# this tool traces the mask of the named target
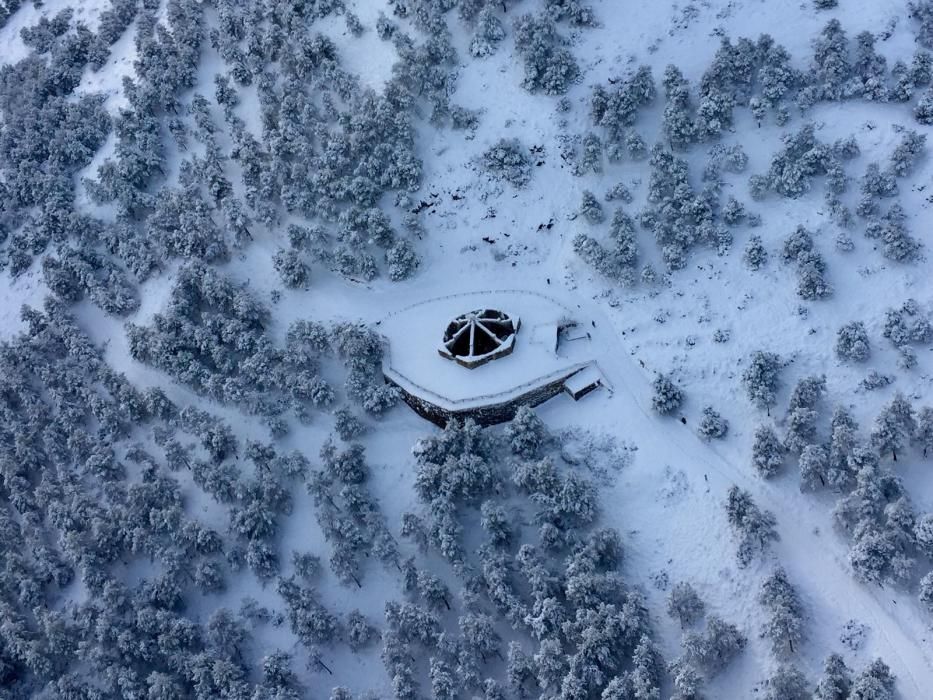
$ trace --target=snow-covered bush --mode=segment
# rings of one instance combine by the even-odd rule
[[[274,268],[278,273],[284,285],[290,288],[297,288],[306,286],[309,275],[309,271],[301,254],[293,248],[281,249],[273,256],[273,264]]]
[[[667,415],[678,409],[682,403],[683,399],[683,391],[672,381],[668,375],[658,373],[653,382],[653,390],[652,405],[655,411],[663,415]]]
[[[388,270],[389,278],[394,281],[399,281],[410,278],[414,273],[420,264],[420,260],[411,243],[406,239],[398,239],[386,252],[386,262],[388,266]]]
[[[914,115],[918,123],[927,126],[933,125],[933,88],[929,88],[924,94],[918,102],[914,109]]]
[[[903,177],[911,173],[915,167],[918,160],[925,154],[926,146],[926,135],[907,129],[903,134],[900,142],[891,155],[891,169],[897,177]]]
[[[703,410],[703,416],[698,427],[698,431],[701,436],[707,439],[719,439],[725,437],[728,432],[729,422],[710,406],[706,406]]]
[[[527,150],[517,139],[501,139],[482,155],[482,163],[485,169],[494,177],[505,180],[514,186],[519,188],[527,185],[531,178],[532,170],[531,160]]]
[[[677,620],[683,629],[690,627],[703,617],[705,610],[705,605],[692,585],[688,582],[683,581],[674,585],[668,595],[667,602],[667,612],[670,617]]]
[[[863,362],[870,357],[870,343],[867,331],[863,322],[855,321],[842,326],[837,333],[835,352],[840,359],[856,362]]]
[[[620,201],[624,203],[630,203],[633,198],[631,193],[627,187],[622,183],[618,183],[605,192],[604,200],[608,202],[616,201]]]
[[[588,223],[595,224],[602,222],[605,217],[601,204],[594,194],[588,190],[583,190],[582,199],[580,209],[580,214]]]
[[[743,254],[743,261],[750,270],[757,271],[767,263],[768,254],[761,237],[757,235],[753,235],[749,239]]]

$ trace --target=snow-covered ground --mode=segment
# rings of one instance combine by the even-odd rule
[[[912,592],[857,583],[846,560],[848,545],[833,528],[830,495],[800,494],[794,462],[775,480],[760,480],[750,463],[754,427],[770,419],[748,401],[738,379],[751,352],[764,348],[787,360],[773,420],[781,426],[791,388],[801,376],[826,375],[826,406],[848,405],[864,429],[897,390],[918,406],[933,403],[933,347],[918,347],[919,365],[908,371],[896,368],[897,350],[881,336],[885,311],[914,297],[928,315],[933,311],[933,275],[928,257],[908,266],[887,261],[855,227],[853,252],[839,252],[820,184],[802,198],[750,201],[747,176],[765,171],[786,130],[769,123],[757,127],[747,110],[736,110],[737,122],[722,143],[742,145],[750,159],[746,173],[726,176],[726,188],[763,219],[759,228],[738,227],[729,253],[695,249],[687,267],[655,283],[623,288],[598,276],[575,255],[570,242],[577,233],[605,236],[606,223],[595,227],[576,215],[585,189],[601,195],[619,181],[634,191],[635,203],[622,206],[634,216],[645,200],[649,172],[645,161],[607,164],[602,173],[576,177],[560,154],[562,141],[593,130],[588,105],[591,88],[648,64],[658,80],[666,64],[677,64],[695,84],[723,37],[771,34],[803,69],[811,42],[829,17],[839,17],[849,33],[891,31],[876,47],[892,63],[915,48],[906,1],[842,0],[839,10],[819,12],[810,4],[749,0],[628,3],[598,0],[593,3],[600,27],[573,30],[572,49],[585,75],[569,92],[570,111],[558,113],[555,99],[521,89],[522,69],[510,36],[489,59],[470,59],[468,33],[450,16],[459,56],[452,102],[483,112],[475,133],[419,124],[417,148],[425,166],[424,185],[412,198],[428,201],[420,271],[408,281],[354,284],[315,268],[309,290],[281,290],[269,331],[279,339],[294,319],[378,321],[399,308],[465,289],[515,289],[555,296],[594,326],[591,350],[613,391],[599,390],[577,403],[562,394],[537,410],[554,431],[576,425],[634,446],[627,463],[599,486],[604,522],[620,531],[625,545],[624,576],[644,591],[666,660],[678,656],[682,631],[665,613],[667,589],[658,585],[659,576],[693,582],[711,611],[738,625],[749,636],[748,650],[707,688],[709,698],[749,698],[778,665],[759,633],[765,616],[757,600],[760,583],[780,563],[797,586],[806,607],[808,639],[796,658],[808,678],[817,679],[826,654],[839,650],[857,670],[879,655],[892,667],[902,698],[922,700],[933,693],[933,620]],[[394,530],[403,512],[416,508],[411,445],[434,428],[400,403],[362,436],[373,470],[371,486]],[[907,106],[856,101],[817,106],[809,116],[826,143],[854,134],[862,154],[847,165],[849,174],[857,178],[871,161],[885,162],[900,139],[895,124],[920,130]],[[265,429],[235,409],[208,402],[130,357],[123,325],[84,302],[77,313],[93,339],[106,346],[106,360],[140,387],[163,386],[174,401],[207,405],[244,435],[265,436]],[[394,49],[375,35],[376,17],[390,6],[380,0],[358,0],[353,6],[367,30],[360,39],[348,33],[342,16],[330,16],[317,27],[337,43],[343,66],[377,91],[391,75]],[[764,560],[740,569],[722,503],[732,484],[750,491],[758,505],[776,514],[780,539]],[[794,269],[778,260],[781,243],[799,223],[807,226],[827,260],[832,298],[803,303],[796,294]],[[477,157],[503,136],[542,149],[529,186],[518,190],[491,178],[477,164]],[[280,286],[270,256],[286,239],[284,229],[262,236],[223,268],[265,302]],[[373,564],[363,590],[342,587],[331,577],[321,584],[321,598],[337,610],[359,609],[379,620],[385,601],[399,594],[399,582]],[[338,682],[356,692],[392,693],[378,654],[352,655],[344,648],[330,677],[308,681],[317,694]],[[900,186],[899,200],[908,214],[908,228],[931,249],[929,187],[933,161],[928,155]],[[0,274],[0,338],[20,331],[19,307],[42,302],[41,273],[37,266],[17,280]],[[121,38],[103,71],[86,74],[79,90],[106,93],[111,114],[123,105],[120,79],[133,71],[132,29]],[[310,497],[300,488],[282,531],[282,551],[326,549]],[[933,511],[933,477],[918,452],[910,452],[895,465],[919,513]],[[868,364],[845,364],[833,352],[837,328],[852,320],[864,320],[874,347]],[[670,372],[685,391],[684,422],[652,412],[650,384],[656,372]],[[166,305],[174,273],[173,267],[141,286],[142,308],[127,320],[144,325]],[[299,448],[314,459],[333,426],[331,416],[324,415],[282,439],[282,449]],[[39,12],[28,4],[0,32],[3,63],[27,55],[17,32],[35,22]],[[731,424],[727,439],[710,443],[695,434],[704,405],[717,408]],[[186,502],[221,529],[225,513],[182,475]],[[741,262],[742,251],[750,234],[760,235],[771,256],[766,268],[752,273]],[[247,577],[231,581],[225,599],[232,605],[246,594],[271,604],[275,594]],[[661,97],[640,116],[636,128],[649,144],[660,138]],[[869,628],[863,645],[855,651],[839,644],[843,627],[853,618]],[[243,89],[239,110],[251,130],[259,131],[255,90]],[[660,272],[664,266],[648,231],[640,232],[640,258]],[[892,386],[867,392],[858,385],[871,369],[896,376]],[[709,156],[701,145],[687,155],[695,185]],[[215,66],[207,66],[196,89],[212,95]],[[282,627],[258,645],[295,643]],[[82,18],[96,16],[97,4],[75,3]],[[50,16],[68,2],[46,2],[40,12]],[[113,145],[112,138],[88,170],[93,171]],[[787,128],[796,129],[804,122],[796,113]]]

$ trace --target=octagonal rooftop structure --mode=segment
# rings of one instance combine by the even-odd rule
[[[382,368],[386,381],[399,387],[406,402],[421,415],[442,426],[452,418],[470,417],[485,425],[509,420],[521,404],[536,405],[565,390],[577,399],[603,382],[592,358],[587,320],[582,325],[571,309],[547,295],[529,291],[505,290],[470,292],[429,299],[398,310],[378,323],[379,330],[387,342]]]

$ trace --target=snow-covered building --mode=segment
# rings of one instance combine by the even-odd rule
[[[522,404],[537,405],[564,391],[576,400],[605,383],[591,353],[589,323],[581,324],[570,309],[554,299],[535,292],[508,290],[455,294],[424,301],[392,313],[378,324],[387,344],[382,368],[386,381],[398,387],[406,403],[426,419],[443,426],[452,418],[472,418],[484,426],[509,420]]]

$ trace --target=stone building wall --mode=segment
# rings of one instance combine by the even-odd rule
[[[510,421],[522,405],[537,406],[562,392],[567,376],[562,376],[544,385],[530,390],[508,401],[479,407],[460,410],[448,410],[407,391],[386,376],[386,382],[398,388],[402,398],[417,414],[443,428],[453,418],[461,419],[472,418],[478,425],[487,426]]]

